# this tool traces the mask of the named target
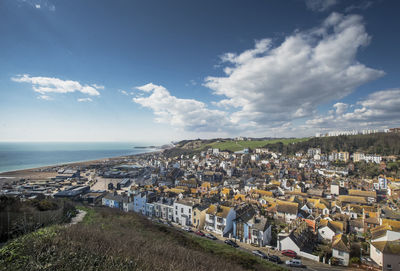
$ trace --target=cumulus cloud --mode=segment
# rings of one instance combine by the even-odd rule
[[[378,70],[367,67],[356,60],[356,54],[360,47],[367,46],[370,41],[370,36],[366,33],[363,21],[361,16],[332,13],[319,27],[306,31],[298,31],[288,37],[279,45],[274,47],[270,39],[264,39],[256,42],[255,47],[239,54],[233,53],[224,54],[221,58],[225,65],[224,72],[226,76],[220,77],[209,76],[205,80],[204,85],[213,90],[216,95],[220,95],[225,98],[215,104],[236,110],[231,116],[231,120],[236,124],[253,122],[258,125],[277,126],[292,120],[309,117],[315,114],[317,106],[335,99],[340,99],[351,93],[359,86],[384,75],[383,71]]]
[[[90,98],[78,98],[77,101],[80,102],[91,102],[94,101]]]
[[[137,87],[138,90],[145,92],[149,96],[132,98],[134,102],[152,110],[156,116],[155,121],[161,123],[166,123],[183,129],[189,131],[219,131],[232,128],[232,124],[230,121],[226,112],[218,110],[213,110],[208,108],[205,103],[192,99],[183,99],[172,96],[168,90],[162,86],[151,83]]]
[[[339,115],[343,114],[348,109],[348,105],[344,103],[337,103],[332,106],[335,108],[335,113]]]
[[[339,0],[305,0],[305,1],[307,8],[313,11],[315,11],[322,12],[327,10],[333,6],[337,4],[338,4]]]
[[[306,124],[311,128],[323,128],[340,127],[345,128],[368,127],[386,127],[394,125],[400,125],[400,89],[392,89],[388,90],[384,90],[375,92],[369,95],[364,99],[351,106],[352,110],[348,112],[349,105],[343,106],[345,104],[339,103],[335,104],[334,106],[336,110],[334,114],[330,113],[324,116],[318,116],[307,121]]]
[[[68,93],[79,92],[87,95],[94,96],[100,96],[98,89],[104,89],[104,87],[93,84],[94,85],[83,85],[76,81],[68,80],[64,80],[56,78],[50,77],[33,77],[27,74],[26,74],[15,77],[12,77],[11,80],[15,82],[30,83],[34,91],[43,95],[50,93]]]

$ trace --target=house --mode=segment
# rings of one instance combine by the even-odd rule
[[[146,203],[149,203],[154,201],[156,197],[156,194],[152,192],[148,191],[144,192],[141,192],[134,196],[134,212],[140,213],[144,215],[146,215]]]
[[[194,202],[188,199],[181,199],[179,200],[174,202],[173,206],[174,210],[174,221],[179,224],[183,226],[188,226],[192,225],[193,206],[195,205]]]
[[[247,242],[249,243],[251,239],[251,232],[248,230],[251,228],[252,220],[255,214],[255,210],[254,209],[251,205],[247,204],[243,204],[238,206],[234,209],[235,213],[234,212],[235,215],[233,221],[233,229],[232,235],[235,239],[239,239],[242,242]]]
[[[338,234],[340,234],[344,232],[344,226],[342,222],[336,221],[332,221],[325,219],[321,219],[320,221],[320,225],[318,231],[318,239],[321,240],[325,240],[332,241],[333,237]]]
[[[254,244],[260,246],[265,246],[270,244],[272,237],[272,225],[268,223],[267,219],[264,217],[255,217],[254,219],[254,223],[251,228],[251,244]]]
[[[115,194],[108,194],[102,198],[102,205],[105,206],[112,208],[122,209],[123,207],[123,198],[121,195]]]
[[[386,224],[377,227],[373,229],[371,229],[371,242],[390,241],[400,240],[400,228]]]
[[[130,212],[134,210],[134,202],[128,198],[124,199],[123,200],[123,210],[126,212]]]
[[[301,256],[317,261],[319,260],[319,256],[312,255],[313,250],[317,244],[317,239],[306,223],[302,223],[300,226],[294,229],[288,234],[278,234],[278,250],[285,250],[289,249],[294,251]]]
[[[159,200],[160,201],[154,202],[154,215],[159,218],[170,221],[173,221],[174,208],[173,205],[174,199],[172,198],[168,198],[164,197]]]
[[[275,214],[276,218],[284,221],[287,223],[289,223],[297,218],[298,208],[298,203],[289,202],[279,201],[277,204],[277,210]]]
[[[200,230],[204,229],[205,221],[206,217],[206,213],[208,209],[208,205],[202,204],[197,204],[193,206],[193,219],[192,223],[195,228]]]
[[[228,207],[220,205],[210,205],[207,211],[206,210],[205,225],[205,229],[221,235],[223,235],[224,230],[226,225],[226,220],[228,216],[229,212],[233,211],[234,210],[229,207]]]
[[[382,270],[398,271],[400,270],[399,260],[400,256],[400,239],[395,241],[385,241],[371,242],[370,247],[370,258],[377,264],[382,267]]]
[[[346,235],[342,234],[336,234],[332,239],[332,257],[338,259],[340,265],[347,266],[349,265],[350,253],[350,244],[348,239]]]
[[[367,202],[371,203],[375,203],[377,199],[377,196],[376,191],[364,191],[360,190],[350,189],[348,192],[350,196],[355,196],[364,197],[367,201]]]

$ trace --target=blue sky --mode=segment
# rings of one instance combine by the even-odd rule
[[[396,13],[400,4],[393,0],[370,1],[320,0],[189,1],[65,0],[2,0],[0,6],[0,141],[141,141],[162,143],[177,139],[246,136],[310,136],[319,131],[344,129],[386,128],[400,126],[400,72],[398,67],[400,38],[397,34],[400,21]]]

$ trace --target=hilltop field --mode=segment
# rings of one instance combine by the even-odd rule
[[[134,213],[126,213],[112,209],[104,208],[83,208],[88,212],[82,223],[66,227],[58,225],[44,228],[32,233],[24,235],[6,244],[0,251],[0,270],[230,270],[287,270],[250,254],[233,248],[225,244],[194,236],[166,225],[152,222],[144,217]]]
[[[185,155],[197,154],[210,148],[217,148],[221,151],[227,151],[234,152],[248,148],[253,150],[256,148],[264,148],[287,155],[292,155],[298,152],[305,152],[310,148],[321,148],[322,153],[328,153],[334,151],[347,151],[352,153],[358,151],[372,154],[385,155],[400,155],[400,133],[378,133],[374,134],[345,136],[319,137],[290,138],[270,139],[235,140],[233,139],[210,139],[204,140],[200,139],[194,140],[186,140],[176,143],[174,148],[169,149],[164,152],[168,157],[174,157],[182,154]]]

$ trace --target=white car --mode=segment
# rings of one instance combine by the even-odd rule
[[[301,260],[297,259],[291,259],[289,260],[288,260],[284,263],[287,265],[291,267],[296,267],[305,268],[305,266],[303,265]]]

